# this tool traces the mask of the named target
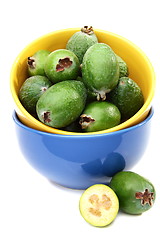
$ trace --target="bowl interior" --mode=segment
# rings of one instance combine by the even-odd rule
[[[101,133],[105,133],[119,130],[136,124],[145,119],[149,111],[151,105],[151,101],[154,95],[155,83],[155,77],[153,68],[149,60],[146,56],[141,49],[139,49],[136,45],[124,38],[116,34],[111,33],[106,31],[95,29],[95,32],[97,36],[99,41],[110,45],[117,55],[121,56],[126,62],[129,68],[129,77],[133,79],[141,88],[144,96],[144,104],[142,108],[132,117],[123,123],[113,128],[101,131],[96,132],[97,134]],[[80,29],[75,29],[66,29],[53,32],[43,36],[34,41],[27,46],[18,56],[13,65],[11,73],[11,90],[15,103],[15,107],[18,115],[21,121],[28,126],[40,130],[53,133],[62,134],[72,135],[83,134],[96,134],[94,133],[77,133],[64,131],[47,126],[36,119],[27,112],[22,105],[19,100],[18,95],[19,90],[22,84],[28,76],[27,71],[27,58],[32,55],[37,51],[41,49],[46,49],[51,51],[59,49],[65,48],[67,42],[70,37],[77,31]]]

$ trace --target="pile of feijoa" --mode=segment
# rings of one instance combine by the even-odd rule
[[[99,227],[103,227],[109,225],[116,217],[119,211],[123,211],[125,213],[133,215],[138,215],[149,210],[153,205],[155,201],[156,193],[155,189],[153,185],[149,180],[138,174],[134,172],[128,171],[122,171],[115,174],[112,178],[108,186],[104,184],[96,184],[91,186],[85,190],[81,196],[79,203],[79,209],[82,216],[87,222],[94,226]]]
[[[127,63],[121,57],[117,55],[108,44],[99,42],[97,37],[94,32],[92,27],[86,26],[79,31],[75,33],[69,38],[65,49],[58,49],[51,52],[42,48],[27,59],[28,77],[24,82],[19,91],[19,99],[26,110],[35,117],[48,126],[68,131],[91,132],[111,128],[132,117],[142,106],[144,102],[142,91],[135,81],[130,78]]]

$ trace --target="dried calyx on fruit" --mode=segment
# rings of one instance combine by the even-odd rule
[[[62,71],[66,70],[65,69],[65,68],[69,68],[72,64],[72,62],[69,57],[66,57],[62,59],[59,59],[58,64],[56,66],[56,70],[57,72]]]
[[[85,33],[89,35],[90,35],[94,33],[93,28],[92,26],[88,27],[89,26],[83,26],[85,27],[81,28],[81,32]]]

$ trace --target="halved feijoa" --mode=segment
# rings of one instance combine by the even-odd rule
[[[46,58],[50,53],[51,52],[47,50],[43,50],[43,49],[38,51],[32,56],[28,57],[27,63],[28,67],[28,72],[30,77],[31,76],[40,75],[45,76],[44,67],[45,62]]]
[[[79,206],[80,212],[83,218],[89,223],[94,226],[101,227],[103,227],[109,225],[115,218],[118,212],[119,208],[119,202],[117,197],[113,190],[109,187],[103,184],[95,184],[85,190],[80,199]]]
[[[82,129],[87,132],[99,131],[102,130],[117,126],[120,122],[121,118],[121,115],[119,109],[113,104],[105,101],[103,102],[93,101],[95,102],[88,103],[85,108],[83,112],[80,117],[80,124]]]
[[[73,34],[68,41],[66,47],[69,50],[75,53],[78,58],[81,64],[83,57],[88,48],[98,42],[98,40],[93,30],[93,27],[83,26],[85,27],[81,28],[81,31],[79,31]]]
[[[129,171],[123,171],[114,175],[112,179],[111,178],[110,186],[116,194],[119,200],[120,208],[123,211],[129,214],[140,214],[150,209],[153,205],[155,200],[155,196],[156,194],[155,189],[152,183],[147,179],[143,177],[136,173]]]
[[[31,114],[35,114],[36,112],[36,106],[37,102],[40,97],[52,84],[48,79],[48,78],[44,76],[36,75],[37,76],[32,76],[26,79],[24,83],[22,85],[19,92],[19,98],[22,104],[27,111]]]
[[[45,72],[48,78],[54,83],[60,82],[66,80],[76,80],[80,72],[80,64],[78,59],[76,55],[72,52],[66,49],[58,49],[49,54],[49,55],[46,60],[44,70],[45,68]]]

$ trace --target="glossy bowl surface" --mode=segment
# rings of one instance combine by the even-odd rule
[[[130,76],[141,87],[144,97],[145,102],[141,109],[132,117],[123,123],[115,127],[105,130],[97,132],[83,133],[79,133],[69,132],[53,128],[46,125],[42,123],[29,114],[22,105],[18,97],[18,93],[21,86],[24,81],[27,77],[27,64],[26,64],[28,56],[32,56],[35,52],[41,49],[46,49],[51,51],[62,48],[65,48],[67,41],[75,32],[81,30],[77,28],[72,29],[66,29],[52,32],[41,37],[31,43],[25,48],[21,52],[16,59],[13,65],[11,73],[10,84],[11,91],[15,104],[15,108],[18,115],[21,121],[26,125],[32,128],[39,130],[58,134],[75,135],[91,135],[116,131],[133,125],[143,121],[146,117],[149,111],[154,94],[155,90],[155,76],[153,68],[149,60],[143,51],[138,47],[130,41],[116,34],[103,30],[95,29],[95,32],[98,38],[99,42],[106,43],[111,46],[115,53],[122,57],[126,62],[128,64]]]
[[[122,170],[130,170],[141,158],[146,149],[149,137],[151,120],[153,115],[153,108],[146,119],[142,122],[134,126],[118,131],[104,134],[86,135],[66,135],[47,133],[30,128],[21,123],[15,111],[14,111],[13,115],[19,146],[25,158],[37,171],[50,180],[65,187],[76,189],[85,189],[93,184],[100,183],[108,184],[112,176],[116,173]]]

